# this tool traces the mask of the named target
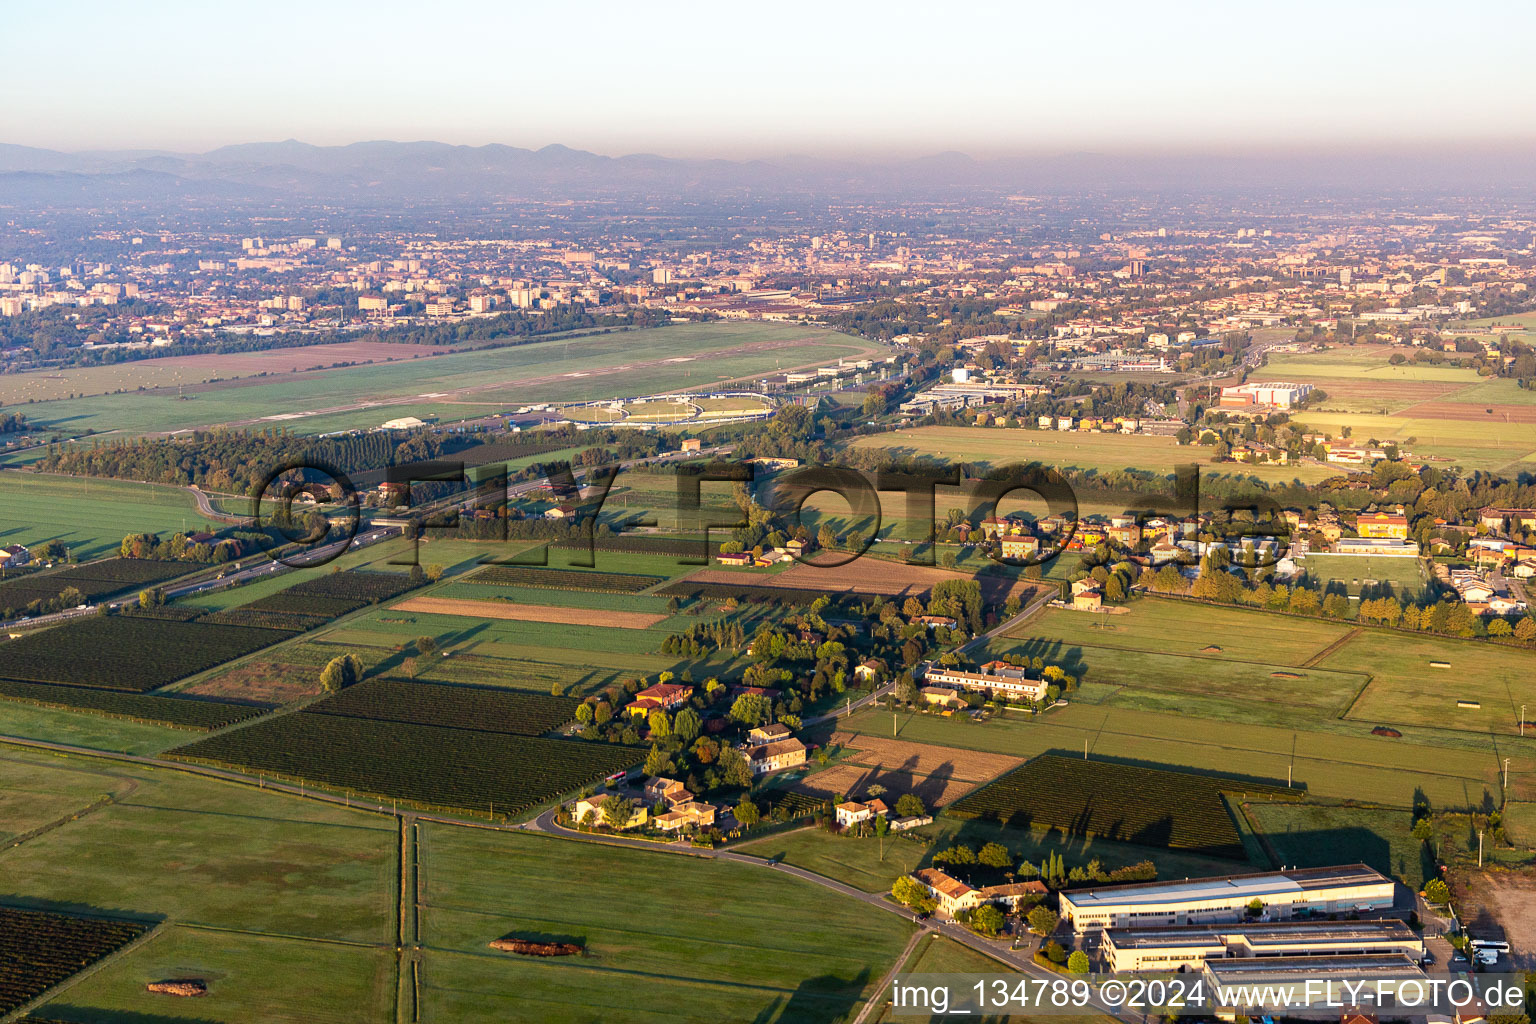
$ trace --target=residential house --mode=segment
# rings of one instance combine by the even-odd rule
[[[806,762],[806,748],[803,742],[796,738],[791,738],[764,744],[746,746],[743,751],[753,774],[758,775],[800,766]]]
[[[1178,561],[1182,551],[1176,542],[1165,536],[1160,539],[1148,550],[1152,566],[1158,566]]]
[[[694,691],[691,686],[667,683],[654,685],[638,692],[634,700],[626,708],[631,715],[647,715],[654,710],[663,710],[670,711],[688,703]]]
[[[1044,698],[1049,684],[1042,680],[1030,680],[1023,669],[1011,666],[1001,660],[983,664],[976,672],[943,667],[933,662],[923,675],[927,688],[942,687],[976,691],[1038,701]]]
[[[943,871],[935,868],[925,868],[914,871],[910,876],[926,888],[940,910],[952,917],[960,911],[974,908],[981,903],[977,890]]]
[[[755,556],[748,552],[735,552],[733,553],[720,553],[716,555],[717,564],[735,566],[743,566],[752,565]]]
[[[1141,543],[1142,535],[1142,529],[1137,523],[1112,524],[1107,531],[1108,539],[1119,546],[1126,548],[1134,548]]]
[[[854,668],[855,678],[864,681],[877,678],[886,670],[886,665],[882,660],[875,658],[870,658],[863,661]]]
[[[781,723],[755,726],[748,733],[748,744],[757,745],[775,742],[790,738],[792,734],[788,726]]]
[[[1090,577],[1074,582],[1071,587],[1073,609],[1084,611],[1098,611],[1102,606],[1103,594],[1098,582]]]
[[[619,798],[613,793],[600,793],[577,801],[573,809],[573,816],[577,822],[587,821],[589,814],[591,823],[600,825],[607,824],[604,818],[604,806],[608,801]],[[626,830],[639,827],[645,824],[649,817],[649,810],[642,805],[634,808],[628,823],[621,827]]]
[[[577,514],[577,508],[574,504],[563,503],[552,507],[544,512],[544,518],[549,519],[560,520],[574,518]]]
[[[1049,890],[1043,883],[1037,880],[982,887],[977,892],[981,902],[1003,904],[1009,912],[1016,911],[1022,901],[1041,899],[1048,895]]]
[[[942,707],[946,709],[954,709],[966,707],[966,702],[955,690],[945,686],[925,686],[920,691],[921,696],[925,703]]]
[[[0,567],[14,568],[26,565],[31,561],[31,553],[26,547],[18,544],[14,544],[0,547]]]
[[[1491,533],[1504,533],[1517,526],[1526,530],[1536,529],[1536,509],[1518,509],[1487,507],[1479,511],[1479,524]]]
[[[659,802],[669,806],[690,801],[693,795],[681,781],[658,776],[645,783],[644,792],[647,802],[653,805]]]
[[[887,817],[889,808],[879,798],[866,802],[849,801],[836,805],[835,810],[836,824],[843,829],[865,821],[869,821],[876,817]]]
[[[714,805],[697,801],[687,801],[672,806],[667,812],[655,816],[652,820],[652,825],[660,831],[669,832],[692,828],[705,828],[714,826],[717,810]]]

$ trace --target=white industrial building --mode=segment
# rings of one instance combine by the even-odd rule
[[[1263,920],[1285,920],[1312,915],[1388,909],[1394,905],[1395,882],[1364,864],[1105,887],[1060,893],[1061,912],[1077,932],[1110,928],[1238,922],[1244,919],[1255,900],[1262,905]]]
[[[1366,921],[1337,921],[1243,922],[1238,924],[1115,928],[1105,929],[1102,949],[1106,963],[1112,971],[1169,971],[1200,968],[1208,960],[1263,957],[1330,956],[1398,953],[1420,961],[1425,954],[1423,939],[1404,922],[1393,917]]]

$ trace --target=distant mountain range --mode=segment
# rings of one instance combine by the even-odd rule
[[[1454,191],[1529,189],[1536,180],[1536,145],[1447,150],[1352,151],[1229,155],[1109,155],[1086,153],[980,160],[954,151],[909,159],[860,161],[810,157],[744,161],[670,158],[647,154],[610,157],[557,145],[532,150],[502,145],[457,146],[434,142],[364,142],[341,146],[317,146],[292,140],[228,146],[198,154],[151,151],[100,151],[69,153],[0,143],[0,200],[146,196],[366,198],[540,196],[582,197],[609,194],[723,195],[746,190],[754,193],[889,194],[977,188],[1058,192],[1091,189],[1328,189],[1349,190],[1440,189]]]

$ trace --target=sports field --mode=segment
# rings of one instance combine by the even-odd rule
[[[34,547],[53,539],[65,544],[78,560],[92,560],[115,552],[124,535],[141,532],[165,534],[220,528],[199,516],[193,495],[181,488],[106,479],[75,478],[18,471],[0,471],[0,545],[17,544]]]
[[[749,379],[789,369],[866,356],[878,350],[873,343],[820,328],[760,323],[710,323],[541,341],[524,345],[360,366],[268,382],[248,377],[189,392],[134,392],[41,402],[26,406],[27,418],[45,428],[141,433],[217,425],[282,425],[301,432],[374,427],[387,420],[409,415],[457,420],[531,403],[590,400],[713,387],[726,380]]]
[[[620,1024],[735,1021],[834,1022],[869,994],[902,950],[912,925],[893,915],[762,868],[537,837],[422,824],[419,848],[420,921],[426,956],[422,977],[422,1020],[521,1019],[561,1022],[600,1020]],[[490,952],[486,943],[509,934],[579,942],[585,949],[580,956],[541,961]]]
[[[1359,596],[1363,588],[1373,583],[1389,585],[1396,596],[1403,597],[1415,597],[1422,592],[1427,582],[1427,575],[1419,559],[1309,553],[1304,559],[1298,559],[1299,566],[1310,575],[1323,582],[1336,581],[1344,585],[1351,595]]]
[[[1237,463],[1212,463],[1213,449],[1201,446],[1180,446],[1172,437],[1048,431],[1023,429],[932,426],[908,429],[857,438],[852,447],[889,449],[893,457],[928,456],[951,463],[970,463],[982,468],[1037,462],[1056,469],[1137,469],[1171,474],[1179,464],[1200,463],[1206,476],[1215,473],[1244,476],[1251,475],[1272,483],[1287,483],[1297,478],[1309,484],[1338,474],[1337,468],[1314,464],[1291,466],[1256,466]]]

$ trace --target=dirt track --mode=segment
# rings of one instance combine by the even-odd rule
[[[476,618],[539,622],[589,626],[607,626],[631,629],[643,629],[663,620],[667,616],[656,614],[550,606],[516,604],[502,601],[417,597],[393,605],[391,610],[418,613],[452,615]]]

